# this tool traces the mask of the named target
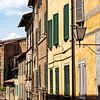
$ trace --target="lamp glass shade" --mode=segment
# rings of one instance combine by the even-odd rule
[[[86,27],[77,27],[76,30],[76,40],[78,41],[82,41],[83,40],[85,35]]]

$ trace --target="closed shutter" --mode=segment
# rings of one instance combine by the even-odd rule
[[[69,72],[69,65],[65,65],[64,68],[64,94],[66,95],[70,95],[70,85]]]
[[[78,92],[80,92],[80,96],[85,96],[86,92],[86,62],[85,61],[81,61],[79,64],[79,81],[80,89],[79,87],[80,91]]]
[[[44,66],[44,85],[46,88],[47,84],[47,63],[45,63]]]
[[[45,12],[44,17],[44,33],[46,33],[47,29],[47,12]]]
[[[52,20],[48,21],[48,48],[51,48],[52,46]]]
[[[53,71],[54,70],[50,69],[50,94],[53,94]]]
[[[69,38],[69,4],[68,4],[64,6],[64,23],[63,21],[64,25],[64,41],[68,40]]]
[[[59,13],[53,15],[53,43],[56,47],[58,44],[59,39],[58,41],[59,38],[59,23],[58,19],[59,21],[58,14]]]
[[[76,0],[76,22],[82,22],[84,19],[84,0]]]
[[[59,68],[56,68],[55,71],[55,76],[56,78],[55,77],[56,83],[56,94],[59,95]]]

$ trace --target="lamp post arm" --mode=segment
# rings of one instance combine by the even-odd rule
[[[100,53],[95,52],[92,48],[87,45],[93,46],[97,45],[95,46],[100,46],[100,44],[77,44],[75,45],[80,45],[85,46],[89,49],[94,53],[97,55],[100,55]]]

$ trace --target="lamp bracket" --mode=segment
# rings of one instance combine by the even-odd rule
[[[99,46],[100,46],[100,44],[77,44],[75,45],[80,45],[85,46],[89,49],[94,53],[97,55],[100,55],[100,53],[96,52],[91,48],[88,46],[96,46],[94,45]]]

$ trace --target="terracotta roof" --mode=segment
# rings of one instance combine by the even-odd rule
[[[21,20],[18,26],[19,27],[23,27],[27,25],[27,22],[28,24],[30,20],[32,15],[32,12],[28,13],[23,15]]]
[[[6,44],[16,41],[18,41],[26,39],[26,37],[20,37],[22,38],[17,38],[5,40],[0,41],[0,45],[3,44],[1,45]]]

